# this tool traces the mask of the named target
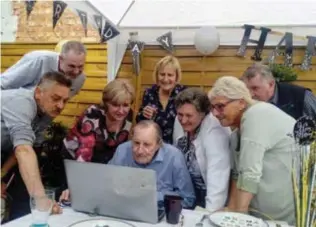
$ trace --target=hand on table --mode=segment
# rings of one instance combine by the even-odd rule
[[[67,190],[64,190],[59,198],[59,202],[66,201],[70,201],[70,194],[69,189],[65,189]]]
[[[53,203],[52,212],[51,213],[52,215],[57,214],[61,214],[62,213],[62,209],[55,200]]]

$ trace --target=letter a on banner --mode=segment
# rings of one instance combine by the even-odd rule
[[[316,56],[316,37],[314,36],[307,36],[308,40],[307,44],[303,61],[300,67],[302,71],[308,71],[312,62],[312,57],[315,56]]]
[[[133,41],[129,40],[129,48],[131,49],[133,64],[133,69],[135,74],[138,75],[139,75],[140,71],[140,53],[143,51],[145,43],[143,42],[137,41]]]
[[[56,1],[54,0],[53,5],[53,29],[54,29],[58,21],[62,15],[64,11],[67,6],[67,4],[61,1]]]
[[[94,20],[97,26],[100,37],[102,36],[102,28],[103,22],[102,24],[103,19],[102,21],[102,16],[100,15],[93,15]]]

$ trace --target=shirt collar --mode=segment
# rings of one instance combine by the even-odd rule
[[[276,83],[275,82],[274,93],[270,100],[269,99],[269,103],[276,104],[277,104],[278,100],[278,87]]]

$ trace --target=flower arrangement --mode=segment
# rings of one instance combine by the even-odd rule
[[[281,64],[271,64],[269,65],[273,75],[277,81],[281,82],[288,81],[286,82],[295,81],[297,80],[297,72],[292,68],[288,66]]]

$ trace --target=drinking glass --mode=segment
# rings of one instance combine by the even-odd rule
[[[48,218],[52,210],[53,205],[55,197],[55,192],[52,190],[46,189],[45,191],[45,195],[41,196],[31,196],[30,199],[30,204],[32,216],[32,222],[31,227],[48,227]]]

